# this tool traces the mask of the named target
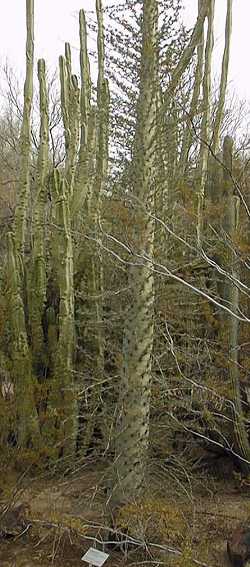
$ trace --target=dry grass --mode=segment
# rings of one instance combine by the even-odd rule
[[[198,490],[199,483],[196,478],[195,493],[187,482],[186,490],[177,494],[173,482],[151,478],[151,484],[144,500],[124,507],[118,514],[116,528],[141,542],[141,547],[135,544],[129,546],[125,557],[119,548],[111,549],[107,567],[170,565],[177,567],[191,567],[195,560],[213,567],[228,565],[225,555],[225,542],[233,527],[250,515],[250,501],[249,494],[236,489],[232,482],[230,486],[222,482],[207,483],[205,494]],[[6,482],[2,496],[2,502],[11,499],[29,503],[31,527],[26,535],[16,540],[0,540],[0,567],[77,567],[80,563],[81,557],[90,545],[96,545],[102,548],[101,542],[107,538],[108,528],[108,518],[102,478],[104,470],[88,470],[64,480],[53,479],[47,480],[38,479],[31,482],[26,477],[18,487],[16,477],[12,474],[8,487]],[[179,555],[169,555],[163,548],[173,548],[180,551]]]

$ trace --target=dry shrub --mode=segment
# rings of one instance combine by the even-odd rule
[[[167,564],[170,567],[194,567],[193,554],[192,547],[188,544],[186,544],[183,548],[181,555],[175,555],[171,557],[170,558]]]
[[[126,532],[131,536],[151,542],[163,543],[167,543],[181,547],[185,541],[188,525],[182,509],[177,504],[172,501],[166,503],[163,499],[151,498],[147,498],[139,502],[136,502],[125,505],[120,509],[116,518],[116,528],[122,532]]]

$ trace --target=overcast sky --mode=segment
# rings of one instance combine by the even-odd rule
[[[36,58],[44,57],[49,68],[54,69],[57,64],[59,54],[64,52],[64,41],[70,41],[75,61],[78,65],[78,31],[77,14],[80,8],[87,10],[94,10],[95,0],[35,0],[35,40]],[[250,41],[249,23],[250,19],[250,0],[233,0],[233,29],[230,74],[230,84],[240,97],[250,100],[250,75],[249,71]],[[25,0],[1,0],[0,35],[0,62],[4,63],[7,58],[13,68],[18,70],[18,75],[24,67],[25,57]],[[226,0],[216,0],[215,53],[214,57],[216,69],[219,73],[220,57],[224,42],[224,29]],[[195,21],[197,10],[197,0],[184,0],[186,8],[183,14],[185,23],[191,27]]]

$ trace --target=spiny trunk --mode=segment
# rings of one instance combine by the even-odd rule
[[[148,445],[150,400],[151,358],[153,335],[154,281],[151,264],[154,247],[154,221],[150,215],[154,212],[155,182],[156,178],[155,164],[157,99],[158,82],[157,71],[158,62],[157,53],[157,25],[158,17],[156,0],[144,0],[143,10],[140,88],[137,113],[137,122],[134,149],[133,166],[133,188],[134,208],[133,212],[134,232],[134,257],[129,268],[128,283],[132,295],[125,322],[123,353],[124,360],[120,386],[119,419],[116,441],[116,452],[114,478],[112,497],[112,507],[137,498],[143,488]],[[138,260],[136,254],[147,256],[144,260]]]
[[[161,106],[163,103],[163,99],[160,87],[159,88],[157,106],[158,110],[157,123],[157,172],[156,190],[155,199],[155,216],[165,223],[169,220],[169,215],[171,218],[171,205],[170,207],[171,198],[170,191],[171,189],[168,177],[169,166],[168,153],[168,148],[166,147],[165,138],[166,131],[165,124],[165,118],[161,110]],[[155,258],[160,262],[165,256],[168,239],[168,235],[165,228],[161,222],[157,222],[155,230]]]

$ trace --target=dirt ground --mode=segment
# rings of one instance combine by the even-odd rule
[[[137,517],[132,509],[127,512],[132,517],[130,535],[139,540],[128,547],[125,555],[118,545],[107,548],[103,542],[110,538],[107,530],[108,520],[105,491],[105,476],[109,475],[105,468],[92,466],[81,469],[65,478],[50,478],[44,474],[34,478],[10,473],[0,477],[1,497],[1,507],[7,503],[10,507],[21,502],[28,506],[27,516],[28,530],[19,536],[11,537],[0,537],[0,567],[79,567],[83,565],[81,558],[90,546],[111,553],[106,565],[112,567],[172,565],[176,567],[190,567],[194,565],[206,565],[210,567],[221,567],[229,565],[226,554],[226,541],[231,532],[238,524],[247,520],[250,516],[250,485],[241,483],[239,479],[226,479],[218,481],[202,476],[185,482],[172,472],[169,476],[165,470],[165,477],[152,473],[149,479],[150,508],[148,502],[146,508],[138,510],[138,522],[140,521],[145,509],[149,510],[144,531],[144,536],[138,537],[138,533],[133,534],[133,527],[137,521]],[[184,520],[180,527],[172,529],[171,522],[175,522],[180,510]],[[173,549],[175,553],[168,553],[169,548]],[[181,531],[185,523],[185,534]],[[154,502],[158,503],[154,511]],[[158,522],[160,513],[161,523]],[[150,513],[152,521],[150,525]]]

